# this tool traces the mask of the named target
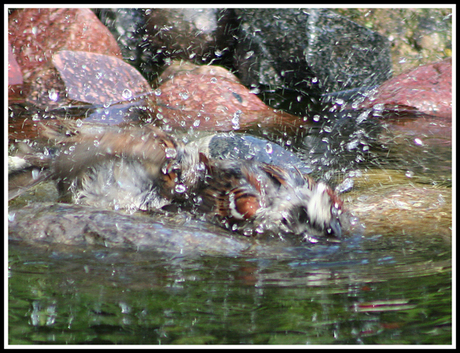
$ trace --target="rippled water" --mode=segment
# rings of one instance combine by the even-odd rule
[[[452,154],[450,144],[416,147],[410,139],[383,153],[377,168],[356,168],[353,192],[342,195],[346,205],[360,218],[364,231],[352,235],[340,243],[319,244],[290,247],[283,243],[268,246],[257,246],[237,254],[221,251],[222,255],[184,254],[156,251],[137,251],[90,246],[84,247],[10,241],[8,257],[8,343],[12,345],[49,344],[166,344],[263,345],[267,344],[298,345],[373,345],[451,345],[452,341]],[[38,190],[13,206],[19,208],[37,198],[51,195],[48,189]]]
[[[337,245],[284,249],[275,255],[254,257],[250,254],[233,257],[217,256],[173,257],[151,252],[134,252],[101,248],[81,248],[45,245],[39,247],[11,242],[9,254],[9,343],[14,344],[300,344],[451,344],[452,296],[451,247],[442,239],[404,236],[392,237],[377,236],[368,238],[356,237]]]

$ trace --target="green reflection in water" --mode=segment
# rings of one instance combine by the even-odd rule
[[[345,245],[331,252],[305,258],[305,253],[282,259],[277,258],[225,257],[166,258],[160,254],[148,254],[101,249],[41,248],[10,244],[9,265],[9,344],[256,344],[451,344],[451,254],[449,245],[437,240],[379,237]]]

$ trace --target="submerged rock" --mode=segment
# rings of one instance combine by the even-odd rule
[[[237,254],[249,249],[252,243],[248,238],[234,235],[224,231],[208,230],[209,226],[202,222],[187,220],[174,224],[174,220],[165,221],[165,215],[150,215],[146,217],[135,215],[124,214],[116,211],[102,210],[84,206],[65,204],[49,204],[35,203],[18,210],[11,210],[9,214],[8,235],[11,240],[37,241],[70,245],[86,245],[95,244],[113,248],[130,248],[134,250],[146,250],[150,249],[178,254],[205,253]]]

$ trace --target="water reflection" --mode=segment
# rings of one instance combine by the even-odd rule
[[[424,239],[400,236],[393,237],[356,238],[335,246],[312,248],[299,247],[287,249],[284,255],[223,257],[213,256],[180,257],[151,252],[137,252],[99,248],[83,248],[47,245],[40,248],[14,243],[10,244],[9,318],[10,344],[38,343],[195,344],[449,344],[451,339],[451,247],[440,238]]]

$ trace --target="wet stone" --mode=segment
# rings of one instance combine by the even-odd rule
[[[174,220],[166,223],[164,215],[148,215],[144,217],[140,215],[130,215],[115,211],[103,210],[78,205],[35,203],[18,210],[10,210],[8,229],[9,239],[36,242],[56,243],[70,245],[100,245],[111,248],[126,248],[136,250],[146,250],[150,249],[177,254],[209,253],[230,255],[239,253],[251,247],[251,241],[244,237],[231,235],[224,231],[209,230],[205,227],[212,227],[199,222],[188,221],[186,226],[183,220],[175,224]]]
[[[247,88],[229,71],[219,66],[200,66],[184,62],[173,62],[164,72],[159,80],[158,95],[156,95],[156,106],[153,113],[158,119],[155,123],[161,126],[166,125],[176,128],[183,128],[187,129],[191,127],[201,130],[226,131],[245,130],[252,126],[258,126],[268,128],[277,128],[283,130],[290,129],[293,133],[303,122],[300,118],[284,112],[275,110],[265,104]]]
[[[365,108],[373,107],[377,105],[383,105],[383,107],[395,111],[414,110],[418,112],[433,116],[445,118],[452,118],[452,59],[450,58],[442,61],[420,66],[405,72],[385,82],[359,106]]]
[[[234,64],[238,71],[242,83],[247,86],[268,86],[272,89],[288,87],[317,96],[324,92],[339,91],[358,87],[378,84],[391,77],[390,43],[386,38],[341,16],[329,9],[305,9],[236,9],[237,18],[240,22],[240,29]]]
[[[214,63],[221,60],[223,56],[230,53],[235,40],[232,35],[236,32],[236,27],[233,22],[233,11],[228,9],[198,8],[160,8],[146,10],[146,30],[149,36],[149,45],[152,51],[160,54],[163,59],[185,59],[197,64],[210,63]]]
[[[66,96],[65,87],[52,62],[53,56],[61,50],[83,51],[121,57],[121,52],[111,34],[107,29],[97,18],[90,9],[37,9],[23,9],[14,11],[8,18],[8,38],[11,45],[12,51],[23,74],[26,102],[31,103],[45,109],[69,104],[70,100]]]

